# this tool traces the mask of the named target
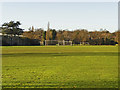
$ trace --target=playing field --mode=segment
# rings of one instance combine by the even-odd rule
[[[116,46],[5,46],[3,47],[2,48],[2,79],[2,84],[4,88],[10,87],[29,88],[117,88],[118,86],[118,47]]]

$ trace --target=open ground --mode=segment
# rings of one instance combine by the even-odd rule
[[[118,86],[118,47],[116,46],[2,46],[2,84],[3,88],[54,88],[117,88]]]

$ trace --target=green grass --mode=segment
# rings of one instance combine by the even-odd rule
[[[116,46],[5,46],[3,47],[2,48],[2,79],[2,84],[4,88],[24,88],[22,87],[29,88],[79,88],[117,88],[118,86],[118,47]]]

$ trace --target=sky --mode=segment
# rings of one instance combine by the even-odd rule
[[[45,30],[47,30],[47,26],[48,20],[50,23],[50,28],[59,30],[60,29],[67,29],[71,30],[80,29],[86,29],[90,31],[96,30],[100,30],[101,28],[109,30],[111,32],[113,32],[117,30],[118,28],[118,3],[116,2],[5,2],[0,6],[2,6],[1,9],[2,20],[0,23],[1,24],[5,23],[3,22],[8,22],[12,20],[15,21],[19,21],[22,23],[21,28],[28,30],[29,27],[34,26],[34,28],[42,28]]]

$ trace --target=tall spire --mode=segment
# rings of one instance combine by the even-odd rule
[[[50,29],[49,26],[50,28],[50,23],[48,21],[48,30],[50,30]]]
[[[32,25],[32,30],[34,33],[34,27]]]

